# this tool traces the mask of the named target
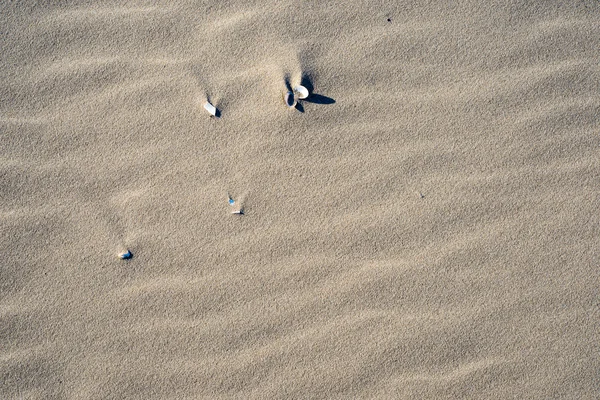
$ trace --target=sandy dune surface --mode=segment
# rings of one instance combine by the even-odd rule
[[[273,1],[2,1],[0,13],[0,399],[297,399],[338,398],[424,399],[594,399],[600,394],[600,302],[598,295],[600,272],[600,3],[596,1]],[[291,110],[282,102],[287,85],[305,84],[312,95]],[[221,113],[213,119],[202,107],[208,99]],[[116,256],[128,248],[134,257],[124,261]]]

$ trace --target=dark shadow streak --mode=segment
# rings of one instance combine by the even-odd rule
[[[317,104],[334,104],[335,102],[336,101],[332,98],[317,94],[311,94],[310,96],[305,99],[304,100],[304,101]]]
[[[301,79],[301,85],[304,86],[311,94],[314,90],[314,87],[312,83],[312,79],[310,75],[308,74],[303,74],[302,78]]]
[[[300,112],[303,113],[305,112],[304,108],[300,102],[299,101],[296,105],[296,109]]]

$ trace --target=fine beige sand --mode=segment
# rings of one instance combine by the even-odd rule
[[[0,3],[0,399],[596,399],[600,394],[600,3],[595,0],[556,2],[538,0],[406,1],[155,1],[25,0]],[[287,80],[291,86],[304,81],[313,94],[293,110],[282,102]],[[214,119],[202,108],[207,99],[222,112]],[[134,256],[127,261],[116,256],[128,248]],[[241,206],[245,215],[231,214]]]

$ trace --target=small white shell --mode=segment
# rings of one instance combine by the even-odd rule
[[[238,209],[240,210],[235,210],[231,212],[232,214],[243,215],[244,215],[244,213],[242,209]]]
[[[122,259],[128,259],[132,258],[133,255],[132,254],[129,250],[126,250],[118,254],[118,257]]]
[[[284,101],[288,107],[292,108],[296,106],[297,102],[295,94],[292,92],[286,92],[284,96]]]
[[[211,115],[216,117],[217,113],[217,109],[213,105],[208,102],[204,105],[204,109],[210,113]]]
[[[294,88],[295,93],[296,93],[298,98],[300,99],[304,99],[308,97],[309,96],[309,92],[307,88],[301,85],[299,85]]]

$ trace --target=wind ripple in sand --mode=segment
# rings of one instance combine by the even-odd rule
[[[543,1],[454,4],[442,1],[411,4],[239,2],[204,4],[185,0],[169,6],[96,6],[75,1],[59,6],[12,2],[3,8],[0,123],[3,144],[0,156],[1,311],[0,397],[7,398],[325,398],[591,398],[597,393],[597,263],[599,162],[597,142],[599,9],[590,2],[555,5]],[[285,80],[309,79],[315,93],[335,99],[333,104],[306,103],[304,113],[288,110],[281,101]],[[227,191],[244,195],[248,214],[233,219],[224,197]],[[217,123],[199,107],[206,95],[225,113]],[[136,256],[126,262],[115,257],[119,247],[129,247]]]

